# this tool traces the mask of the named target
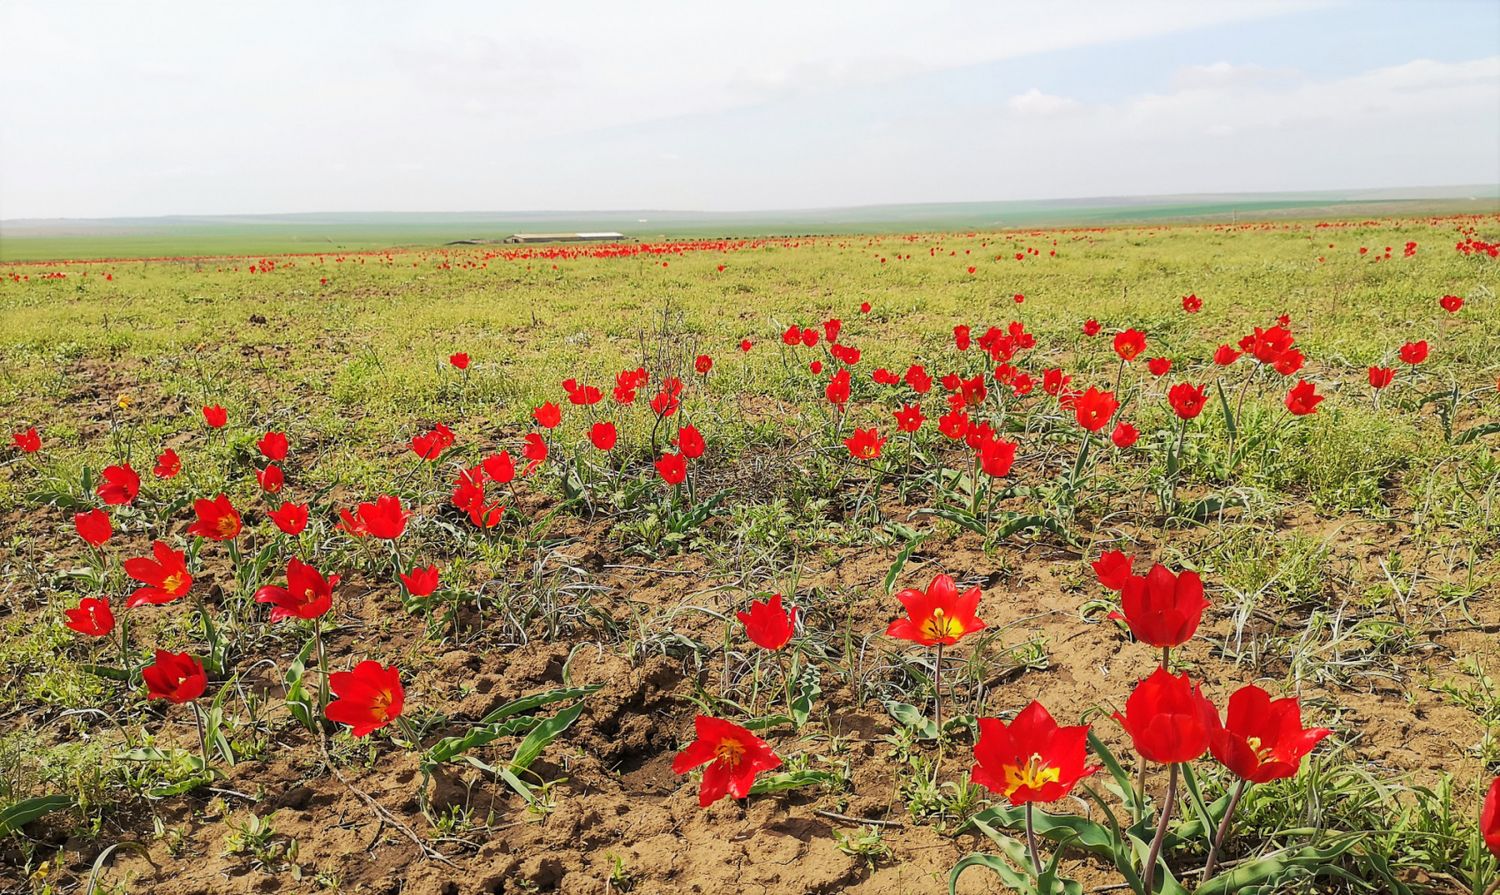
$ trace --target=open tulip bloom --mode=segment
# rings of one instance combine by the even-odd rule
[[[705,808],[728,795],[736,799],[748,798],[758,773],[780,767],[782,762],[768,744],[745,728],[725,720],[699,714],[694,719],[696,738],[675,757],[672,768],[676,774],[684,774],[700,766],[705,766],[699,793],[699,806]]]
[[[908,588],[897,593],[896,597],[906,609],[907,615],[890,623],[886,635],[935,648],[933,681],[935,698],[934,711],[939,737],[942,731],[941,696],[941,667],[943,646],[955,644],[966,635],[985,629],[986,625],[976,614],[981,592],[977,586],[960,594],[953,578],[945,574],[937,574],[925,591]]]

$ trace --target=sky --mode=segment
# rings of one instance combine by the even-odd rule
[[[1316,2],[1265,0],[1086,2],[820,2],[503,2],[476,0],[215,3],[0,0],[0,219],[313,212],[662,209],[731,211],[906,203],[1368,188],[1500,183],[1500,4],[1491,0]]]

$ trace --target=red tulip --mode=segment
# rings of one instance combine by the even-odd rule
[[[142,669],[142,677],[148,689],[148,699],[165,699],[178,704],[192,701],[202,695],[206,688],[207,678],[203,667],[200,662],[187,653],[174,654],[158,649],[154,653],[155,663]]]
[[[1456,313],[1464,306],[1464,299],[1455,295],[1444,295],[1439,302],[1441,308],[1450,313]]]
[[[202,408],[203,417],[208,426],[215,429],[224,427],[227,423],[227,410],[219,405],[210,405]]]
[[[1165,764],[1193,761],[1208,751],[1210,735],[1219,725],[1217,710],[1185,673],[1176,677],[1160,666],[1152,674],[1138,683],[1127,700],[1124,713],[1116,712],[1113,716],[1131,737],[1136,752],[1148,760]]]
[[[847,368],[840,368],[831,378],[825,389],[825,396],[830,403],[841,408],[849,401],[850,395],[851,377]]]
[[[257,480],[263,491],[269,494],[279,493],[284,484],[284,474],[279,466],[273,463],[256,472]]]
[[[470,362],[470,358],[467,353],[459,352],[450,355],[449,360],[450,365],[459,370],[466,370],[469,366]]]
[[[676,443],[682,455],[688,459],[696,459],[702,456],[706,450],[706,444],[700,432],[692,424],[679,428]]]
[[[1120,551],[1112,550],[1101,554],[1100,558],[1091,564],[1100,584],[1113,591],[1122,591],[1132,576],[1133,560]]]
[[[75,514],[74,519],[76,533],[91,547],[98,548],[110,539],[113,533],[111,519],[105,511],[98,509],[94,509],[89,511]]]
[[[404,690],[400,682],[398,669],[394,666],[385,667],[373,660],[365,660],[356,665],[352,671],[329,674],[329,687],[337,698],[326,707],[325,715],[329,720],[351,726],[353,735],[361,738],[401,716],[404,702]]]
[[[1422,364],[1428,358],[1429,346],[1425,340],[1413,342],[1407,342],[1399,349],[1399,356],[1402,362],[1412,365]]]
[[[1111,439],[1115,446],[1121,449],[1129,448],[1138,441],[1139,431],[1130,423],[1121,421],[1116,425],[1111,434]]]
[[[223,541],[234,540],[242,529],[242,521],[240,515],[225,495],[220,494],[214,500],[200,499],[194,501],[194,510],[198,520],[186,530],[190,533],[210,540]]]
[[[1300,705],[1296,698],[1271,699],[1265,691],[1255,685],[1246,685],[1230,696],[1223,726],[1216,725],[1210,735],[1210,747],[1215,758],[1233,773],[1252,784],[1295,776],[1303,757],[1332,731],[1322,728],[1304,729],[1301,724]]]
[[[955,326],[953,332],[954,333],[955,345],[959,351],[967,351],[971,343],[971,338],[970,327],[961,324]]]
[[[1202,309],[1203,301],[1194,294],[1190,294],[1182,298],[1182,308],[1188,313],[1196,313]]]
[[[921,365],[914,364],[909,366],[903,378],[907,385],[919,394],[926,394],[932,388],[932,379]]]
[[[600,421],[593,424],[589,433],[590,440],[596,449],[603,451],[609,451],[616,445],[618,435],[615,425],[609,421]]]
[[[1390,367],[1383,367],[1371,366],[1368,370],[1368,380],[1371,387],[1377,390],[1385,388],[1389,386],[1393,380],[1395,371]]]
[[[1201,578],[1196,572],[1185,570],[1175,575],[1162,564],[1156,563],[1145,576],[1129,575],[1121,589],[1123,613],[1135,639],[1159,647],[1169,647],[1181,645],[1191,638],[1200,624],[1203,610],[1211,604],[1204,598]]]
[[[1120,358],[1126,361],[1131,361],[1141,353],[1146,348],[1146,339],[1145,334],[1132,328],[1121,332],[1116,335],[1113,342],[1114,351]]]
[[[863,302],[860,306],[860,313],[865,314],[869,314],[871,311],[871,302]]]
[[[1483,803],[1480,821],[1480,828],[1484,842],[1488,848],[1496,857],[1500,857],[1500,777],[1496,777],[1492,782]]]
[[[1301,351],[1295,348],[1291,348],[1282,352],[1272,363],[1273,368],[1281,375],[1288,376],[1300,370],[1304,363],[1304,356]]]
[[[156,459],[153,472],[156,477],[163,479],[172,479],[181,472],[181,460],[174,450],[167,448]]]
[[[1213,360],[1216,365],[1223,366],[1227,366],[1232,364],[1237,360],[1241,353],[1229,345],[1223,344],[1218,347],[1214,355]]]
[[[185,565],[185,553],[173,550],[163,542],[158,540],[152,546],[154,559],[141,557],[126,559],[122,565],[126,574],[143,585],[135,590],[126,602],[126,607],[131,608],[143,604],[164,604],[186,595],[194,582]]]
[[[1200,414],[1207,402],[1205,387],[1184,382],[1173,386],[1168,393],[1169,403],[1176,414],[1182,419],[1187,420],[1192,419]]]
[[[767,602],[752,601],[749,610],[736,612],[736,616],[743,625],[750,640],[764,649],[776,651],[784,647],[794,634],[798,611],[796,607],[783,608],[781,594],[774,594]]]
[[[412,597],[426,598],[436,591],[440,582],[440,569],[435,565],[430,565],[426,567],[414,567],[410,572],[400,574],[400,580]]]
[[[740,350],[744,353],[748,353],[753,347],[753,342],[747,338],[746,339],[742,339],[739,345]]]
[[[275,431],[268,431],[257,443],[258,450],[266,459],[276,462],[284,461],[288,453],[289,445],[287,436],[283,433]]]
[[[663,481],[670,486],[680,485],[686,479],[686,459],[682,454],[665,453],[655,463],[655,467]]]
[[[364,502],[358,505],[356,512],[365,532],[379,539],[392,540],[401,536],[404,532],[410,514],[402,509],[399,497],[387,495],[382,495],[373,503]]]
[[[980,468],[987,475],[998,478],[1009,474],[1013,466],[1017,447],[1017,443],[1003,439],[994,438],[985,443],[981,448],[978,456]]]
[[[1101,330],[1101,325],[1095,320],[1091,318],[1084,322],[1082,326],[1082,331],[1085,336],[1092,337],[1096,336]]]
[[[13,445],[24,453],[35,453],[41,449],[41,440],[37,428],[32,427],[22,432],[13,433],[11,437]]]
[[[523,440],[524,444],[522,451],[523,457],[527,459],[528,463],[523,472],[524,475],[530,475],[538,469],[546,460],[549,454],[549,449],[543,437],[538,433],[528,433]]]
[[[410,449],[420,458],[425,461],[431,461],[436,459],[446,450],[454,445],[456,441],[454,434],[448,426],[442,423],[438,423],[429,431],[413,437],[410,442]]]
[[[514,462],[507,451],[502,451],[498,454],[487,457],[483,460],[483,468],[485,475],[495,482],[501,484],[506,484],[512,481],[515,475]]]
[[[294,537],[300,534],[305,528],[308,522],[309,514],[307,506],[284,502],[280,508],[267,514],[279,530],[286,534]]]
[[[128,463],[106,467],[100,473],[100,482],[95,492],[106,505],[124,505],[132,503],[138,494],[140,487],[139,476]]]
[[[326,578],[312,566],[303,562],[300,558],[293,557],[287,562],[286,571],[287,587],[264,586],[255,591],[254,598],[256,602],[273,604],[270,619],[272,623],[288,618],[295,618],[307,620],[321,618],[332,606],[332,589],[339,581],[339,575],[331,575]]]
[[[711,371],[713,364],[712,358],[708,355],[698,355],[695,360],[694,367],[696,372],[700,375],[706,376]]]
[[[1059,395],[1071,380],[1071,376],[1065,374],[1061,368],[1051,368],[1044,371],[1043,376],[1043,389],[1046,394],[1055,396]]]
[[[1148,369],[1153,376],[1160,377],[1169,372],[1172,367],[1172,362],[1169,358],[1163,357],[1157,357],[1147,360]]]
[[[1113,393],[1092,387],[1074,399],[1073,406],[1077,423],[1089,432],[1099,432],[1109,423],[1119,405]]]
[[[880,436],[876,428],[872,427],[868,429],[854,429],[853,434],[843,441],[851,456],[856,459],[869,460],[878,458],[886,439]]]
[[[675,757],[673,767],[674,773],[683,774],[695,768],[706,765],[699,793],[699,805],[705,808],[727,795],[740,799],[747,798],[758,774],[781,766],[781,762],[769,745],[749,731],[731,722],[700,714],[695,717],[696,739]]]
[[[939,574],[931,582],[925,592],[909,588],[895,594],[906,609],[907,617],[895,620],[888,625],[887,635],[917,643],[924,646],[949,645],[956,643],[964,636],[984,629],[987,625],[975,615],[982,591],[976,586],[959,595],[954,579],[945,574]]]
[[[66,627],[90,637],[105,637],[113,632],[115,621],[107,599],[86,597],[81,599],[76,608],[65,610],[64,614],[67,619]]]
[[[894,415],[898,430],[907,433],[914,433],[920,429],[925,419],[919,404],[909,404],[896,411]]]
[[[1316,394],[1315,386],[1305,380],[1299,380],[1297,384],[1290,390],[1285,400],[1286,407],[1292,414],[1300,416],[1313,413],[1320,402],[1324,400],[1323,396]]]
[[[973,748],[975,763],[971,771],[971,781],[1007,798],[1013,806],[1036,802],[1054,802],[1067,796],[1079,781],[1097,772],[1100,766],[1088,766],[1087,726],[1061,727],[1038,701],[1031,701],[1008,726],[998,718],[978,718],[979,736]]]
[[[558,406],[549,401],[534,409],[533,416],[539,426],[545,429],[552,429],[561,423],[561,411]]]

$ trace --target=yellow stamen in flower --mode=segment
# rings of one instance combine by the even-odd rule
[[[720,741],[715,751],[717,760],[732,768],[737,766],[743,760],[745,752],[744,745],[737,740],[727,738]]]
[[[1273,751],[1271,747],[1263,745],[1262,740],[1258,737],[1251,736],[1246,738],[1246,744],[1255,754],[1260,763],[1265,763],[1273,759]]]
[[[1048,783],[1057,783],[1060,779],[1060,770],[1048,766],[1039,754],[1033,754],[1024,766],[1005,766],[1006,795],[1010,796],[1020,788],[1024,787],[1036,791]]]
[[[371,711],[373,716],[382,721],[389,720],[389,708],[393,699],[393,694],[388,690],[379,690],[371,702]]]
[[[946,638],[957,638],[963,635],[963,624],[957,619],[946,615],[942,608],[935,608],[930,618],[924,622],[921,629],[924,637],[930,640],[938,640]]]
[[[161,587],[162,590],[168,593],[173,593],[180,589],[182,582],[182,577],[180,573],[174,573],[163,580]]]

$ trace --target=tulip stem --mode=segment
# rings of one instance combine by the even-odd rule
[[[1156,868],[1168,825],[1177,796],[1179,766],[1176,762],[1169,764],[1169,782],[1166,796],[1160,810],[1160,816],[1156,832],[1150,847],[1142,877],[1144,895],[1150,895],[1154,890]]]
[[[1200,877],[1200,882],[1207,882],[1212,877],[1217,865],[1218,854],[1227,836],[1233,815],[1240,800],[1248,785],[1248,781],[1242,778],[1238,782],[1233,793],[1225,814],[1219,825],[1202,873]]]
[[[319,675],[319,707],[320,715],[326,714],[329,693],[328,676],[321,626],[321,618],[316,618],[314,622],[314,637],[316,646]],[[321,717],[314,722],[321,727],[323,721]]]
[[[940,745],[942,740],[942,710],[941,667],[943,652],[943,645],[940,641],[936,646],[933,680],[934,686],[936,736]]]
[[[1035,876],[1040,877],[1043,868],[1039,854],[1038,843],[1033,822],[1033,802],[1027,801],[1025,808],[1025,820],[1028,848]]]

